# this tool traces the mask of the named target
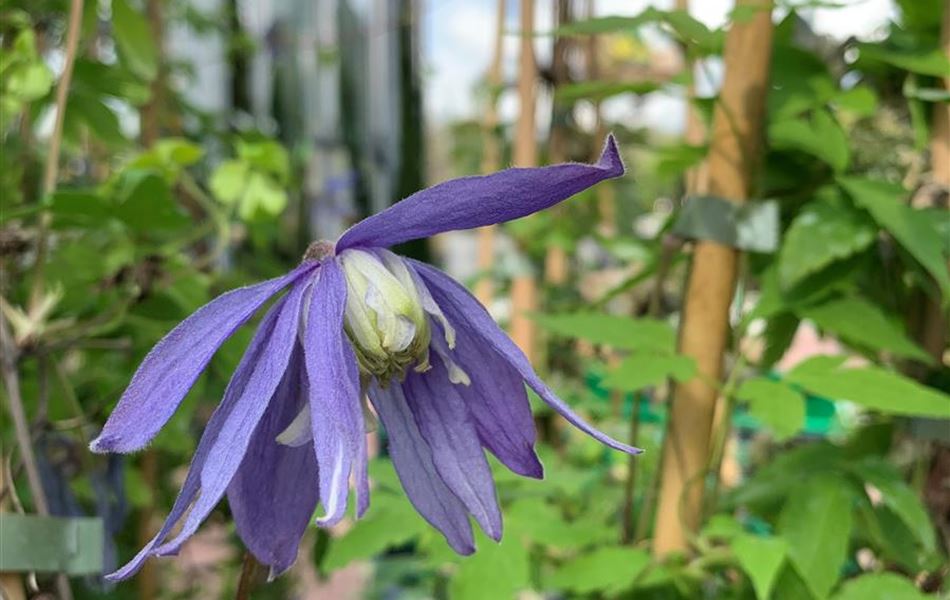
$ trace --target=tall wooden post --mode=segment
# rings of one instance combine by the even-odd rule
[[[506,0],[497,0],[496,25],[492,59],[489,67],[487,80],[489,88],[485,116],[483,122],[483,151],[481,169],[482,173],[489,173],[499,170],[501,166],[501,150],[497,130],[499,122],[497,107],[497,101],[502,79],[501,68],[506,7]],[[495,225],[488,225],[477,230],[477,267],[482,275],[475,288],[475,294],[479,301],[487,307],[492,303],[494,292],[493,281],[490,274],[494,264]]]
[[[568,144],[569,132],[567,124],[570,114],[570,106],[566,107],[555,99],[552,111],[551,126],[548,147],[550,163],[560,163],[568,160]],[[567,252],[561,245],[553,244],[546,249],[544,272],[545,282],[557,286],[564,285],[568,280],[570,265]],[[572,40],[566,36],[556,35],[553,42],[552,64],[551,71],[555,96],[559,87],[569,83],[570,78],[568,60],[568,55]],[[556,26],[563,26],[571,22],[571,0],[557,0],[552,4]],[[555,208],[554,215],[563,214],[563,205]]]
[[[534,0],[521,0],[521,10],[520,55],[518,80],[519,112],[514,143],[514,164],[519,167],[531,167],[537,165],[537,146],[535,134],[535,112],[537,73],[533,44],[534,16]],[[512,338],[532,362],[536,361],[535,326],[527,314],[536,309],[536,283],[533,274],[530,271],[516,275],[512,283],[512,300],[511,330]]]
[[[661,556],[688,549],[689,536],[699,527],[702,511],[704,479],[709,460],[710,438],[717,392],[707,381],[720,381],[723,357],[729,328],[728,317],[737,272],[737,251],[709,240],[695,243],[679,341],[679,351],[696,361],[700,376],[677,386],[674,393],[668,432],[664,444],[660,493],[653,542],[654,553]],[[772,38],[771,3],[760,0],[738,0],[737,4],[761,8],[751,20],[734,23],[727,35],[725,51],[725,80],[714,115],[713,134],[708,160],[710,193],[741,203],[751,195],[753,178],[760,155]]]

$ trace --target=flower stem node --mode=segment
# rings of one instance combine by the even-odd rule
[[[347,289],[344,329],[354,348],[360,371],[367,376],[374,377],[384,386],[395,378],[403,382],[407,369],[412,368],[419,373],[429,369],[429,348],[431,334],[418,289],[402,260],[386,250],[347,249],[338,256],[345,276]]]

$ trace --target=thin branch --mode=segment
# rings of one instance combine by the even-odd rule
[[[67,100],[78,46],[83,10],[83,0],[71,0],[70,10],[66,36],[64,68],[56,89],[56,108],[54,126],[47,151],[42,188],[44,195],[48,195],[55,189],[59,172],[59,162]],[[37,250],[34,277],[30,301],[31,305],[35,305],[40,301],[43,294],[45,261],[48,248],[48,232],[51,222],[51,214],[45,210],[40,218],[37,236]]]

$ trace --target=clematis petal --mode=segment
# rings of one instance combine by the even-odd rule
[[[278,324],[287,313],[285,309],[294,296],[299,297],[304,285],[298,285],[292,292],[277,302],[263,319],[229,385],[224,398],[211,417],[200,440],[181,491],[163,525],[153,539],[145,545],[139,553],[125,565],[105,578],[111,581],[119,581],[132,576],[150,556],[172,551],[166,548],[159,547],[189,510],[194,514],[199,493],[204,497],[213,491],[202,488],[205,484],[205,474],[221,466],[222,458],[221,446],[228,446],[233,450],[234,439],[225,434],[226,430],[233,431],[233,424],[245,416],[237,400],[255,400],[239,393],[247,387],[258,359],[262,358],[270,340],[274,337]],[[285,348],[290,348],[295,332],[295,326],[290,340]],[[212,504],[216,503],[223,493],[223,486]],[[257,403],[266,406],[268,402],[257,399]],[[257,421],[249,425],[252,431]],[[244,455],[242,449],[237,461]],[[289,355],[288,351],[277,354]],[[238,467],[235,463],[231,473]]]
[[[449,319],[460,329],[464,327],[477,334],[479,341],[491,348],[514,368],[531,388],[550,406],[576,427],[609,447],[635,455],[643,451],[611,438],[587,423],[549,389],[534,371],[530,363],[521,351],[497,325],[481,304],[463,287],[446,274],[426,264],[413,260],[411,263]]]
[[[337,252],[354,247],[385,247],[451,230],[468,229],[513,220],[550,207],[603,180],[623,175],[624,169],[614,137],[609,135],[600,159],[593,165],[570,163],[538,168],[514,168],[483,176],[466,177],[448,181],[418,192],[387,209],[359,222],[342,235],[336,245]]]
[[[156,549],[156,553],[163,554],[174,553],[193,534],[222,497],[241,463],[256,428],[275,393],[286,371],[296,341],[302,299],[307,286],[303,284],[294,287],[270,312],[275,315],[273,324],[259,329],[233,375],[216,414],[225,409],[227,413],[200,473],[200,495],[185,519],[181,531],[171,540],[164,543]]]
[[[223,294],[195,312],[164,337],[146,356],[99,435],[89,446],[93,452],[132,452],[145,446],[170,418],[220,345],[242,325],[271,297],[283,288],[314,270],[316,263],[305,263],[287,275]]]
[[[497,500],[493,478],[481,444],[464,402],[458,392],[459,387],[451,382],[446,368],[439,356],[432,356],[431,361],[432,368],[424,373],[409,373],[403,385],[403,391],[420,433],[429,446],[436,471],[448,487],[475,518],[488,536],[497,541],[502,536],[502,520]]]
[[[465,506],[451,490],[436,470],[432,451],[420,432],[401,387],[394,384],[382,389],[374,382],[369,389],[369,397],[387,432],[389,451],[398,476],[410,501],[422,517],[442,533],[451,547],[460,554],[467,555],[475,551],[472,529]]]
[[[457,323],[457,344],[452,354],[462,371],[468,375],[469,385],[455,386],[475,424],[482,445],[494,454],[504,465],[517,474],[538,479],[543,478],[543,468],[534,450],[536,435],[535,425],[523,379],[503,358],[481,340],[477,331],[473,331],[465,322]],[[433,345],[437,339],[433,335]]]
[[[238,470],[227,489],[227,495],[238,533],[245,545],[261,563],[270,566],[270,577],[275,577],[288,569],[295,562],[300,541],[308,526],[319,498],[317,465],[313,449],[309,443],[296,447],[280,445],[275,438],[307,404],[307,385],[303,362],[303,352],[298,343],[294,349],[282,381],[257,427]]]
[[[320,277],[314,285],[304,339],[304,350],[310,397],[311,424],[319,473],[320,497],[326,515],[317,521],[320,526],[332,526],[344,517],[347,502],[350,472],[354,471],[359,482],[366,470],[365,451],[360,450],[361,444],[365,444],[365,435],[360,397],[360,383],[356,357],[346,337],[343,324],[347,293],[346,283],[342,269],[335,259],[322,263]]]

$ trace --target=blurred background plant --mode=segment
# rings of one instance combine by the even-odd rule
[[[7,0],[0,8],[0,314],[4,388],[0,583],[12,599],[45,590],[66,598],[231,598],[241,578],[254,582],[223,504],[178,558],[151,562],[134,580],[114,587],[96,575],[124,562],[152,533],[173,500],[195,442],[249,339],[238,331],[149,450],[129,457],[96,457],[85,449],[144,355],[172,326],[219,292],[286,271],[312,239],[334,238],[348,225],[428,184],[453,176],[596,156],[606,131],[616,132],[631,173],[544,213],[498,228],[450,234],[400,250],[438,263],[467,280],[562,395],[607,432],[648,450],[634,461],[604,450],[536,407],[546,482],[527,481],[495,468],[507,529],[500,545],[481,537],[475,556],[458,558],[407,503],[384,451],[373,462],[374,505],[364,520],[308,535],[293,571],[274,582],[255,585],[254,598],[644,598],[911,599],[950,593],[950,370],[947,363],[950,151],[950,8],[945,0],[901,0],[886,4],[878,27],[843,36],[821,34],[823,19],[847,20],[863,3],[780,0],[775,7],[744,1],[717,23],[692,17],[688,2],[596,6],[596,0],[487,1],[486,55],[464,57],[485,67],[472,89],[452,90],[423,112],[439,82],[426,69],[451,12],[471,9],[462,3],[320,0],[256,3],[233,0]],[[730,236],[740,250],[735,287],[725,271],[727,333],[710,374],[683,338],[684,307],[708,292],[686,284],[704,245]],[[732,213],[703,196],[724,196],[711,149],[747,124],[754,143],[738,167],[747,207]],[[678,422],[685,439],[698,441],[699,470],[684,468],[675,436],[682,390],[697,383],[709,389],[708,422]],[[770,81],[751,81],[765,117],[729,112],[723,84],[760,63]],[[17,538],[16,512],[61,517],[43,537]],[[728,53],[729,36],[741,29],[763,52]],[[738,122],[725,134],[715,127],[717,112]],[[468,114],[443,110],[461,94]],[[739,227],[712,223],[726,213]],[[385,433],[369,433],[378,450]]]

